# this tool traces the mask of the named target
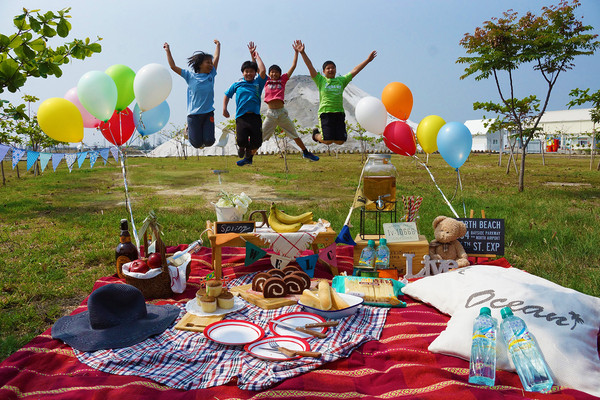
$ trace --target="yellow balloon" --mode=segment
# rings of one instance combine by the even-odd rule
[[[81,114],[77,106],[68,100],[63,98],[55,98],[46,99],[38,109],[37,119],[41,129],[45,133],[53,139],[64,142],[74,143],[82,141],[84,132],[83,119]]]
[[[438,150],[437,141],[437,136],[440,129],[446,124],[444,120],[440,117],[436,115],[431,115],[422,119],[418,125],[416,133],[418,141],[424,151],[429,154],[434,152]]]

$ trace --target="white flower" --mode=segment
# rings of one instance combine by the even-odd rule
[[[235,207],[244,214],[247,211],[248,207],[252,201],[249,196],[247,196],[243,191],[240,195],[232,194],[222,191],[219,195],[219,199],[215,205],[218,207]]]

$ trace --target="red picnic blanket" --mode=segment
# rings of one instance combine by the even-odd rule
[[[596,397],[571,389],[554,387],[550,394],[523,392],[518,376],[514,373],[497,370],[496,386],[489,388],[468,384],[468,362],[457,358],[429,352],[427,348],[446,326],[449,317],[426,305],[404,296],[409,307],[390,309],[379,341],[368,341],[345,358],[325,364],[315,370],[285,380],[266,390],[256,391],[239,389],[236,378],[224,385],[201,389],[189,390],[173,389],[148,379],[129,375],[116,375],[96,370],[80,362],[70,347],[50,337],[50,329],[40,335],[0,364],[0,399],[72,399],[87,398],[110,399],[250,399],[309,399],[332,398],[355,399],[429,399],[445,398],[476,399],[516,399],[521,398],[550,399],[592,399]],[[224,273],[235,276],[271,267],[268,258],[248,267],[244,267],[244,248],[223,248]],[[193,293],[198,277],[210,273],[210,250],[202,249],[198,256],[194,256],[190,289]],[[352,246],[338,246],[338,269],[348,271],[352,264]],[[331,277],[327,268],[317,267],[316,276],[325,278]],[[118,281],[115,276],[98,280],[96,286]],[[187,291],[174,299],[185,299]]]

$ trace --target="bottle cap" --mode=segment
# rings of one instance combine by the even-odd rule
[[[126,219],[122,219],[121,218],[120,223],[121,230],[128,230],[128,220]]]
[[[504,320],[506,318],[513,315],[513,313],[510,307],[505,307],[501,309],[501,315]]]
[[[387,240],[385,238],[381,238],[383,239],[380,239],[380,245],[385,245],[383,246],[387,245]]]
[[[480,315],[486,315],[491,316],[491,312],[490,308],[486,307],[482,307],[480,310]]]
[[[374,240],[368,240],[368,246],[370,247],[374,247],[375,243]]]

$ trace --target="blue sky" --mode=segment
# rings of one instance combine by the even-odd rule
[[[148,63],[167,64],[162,44],[168,41],[178,67],[186,67],[186,59],[197,50],[214,52],[213,38],[222,42],[221,59],[215,86],[216,122],[224,120],[221,114],[223,93],[230,84],[241,77],[240,64],[249,57],[246,45],[250,40],[254,41],[267,67],[275,62],[287,71],[293,56],[292,43],[295,38],[305,41],[307,53],[317,68],[327,59],[335,60],[339,73],[346,73],[367,57],[371,50],[377,50],[378,56],[352,82],[377,98],[388,83],[396,81],[406,84],[412,90],[414,105],[410,120],[417,123],[427,115],[437,114],[448,122],[482,118],[483,113],[472,109],[473,101],[499,100],[493,80],[475,82],[473,78],[459,79],[465,67],[454,62],[465,53],[459,42],[465,33],[471,33],[485,21],[509,9],[521,12],[531,10],[538,13],[542,6],[552,4],[558,1],[488,0],[393,0],[367,2],[352,0],[322,2],[313,0],[252,2],[235,0],[155,1],[82,0],[78,1],[42,0],[5,1],[0,1],[0,33],[13,34],[12,17],[20,13],[22,8],[52,10],[71,7],[72,38],[102,37],[103,52],[85,60],[76,60],[63,68],[64,74],[61,78],[40,79],[30,78],[20,95],[1,93],[0,98],[16,101],[24,93],[37,96],[42,100],[52,97],[62,97],[88,71],[105,69],[114,64],[124,64],[136,71]],[[600,89],[600,53],[593,56],[582,56],[575,60],[576,68],[561,75],[551,98],[549,110],[566,109],[569,91],[575,87]],[[185,122],[186,113],[185,80],[173,74],[173,88],[167,100],[171,110],[170,124],[181,128]],[[533,93],[542,98],[545,93],[545,83],[539,75],[525,68],[516,75],[517,97]],[[583,0],[577,14],[584,16],[584,23],[595,27],[595,33],[600,33],[600,0]],[[86,129],[84,144],[98,141],[93,129]],[[300,59],[295,74],[308,74],[308,70]]]

